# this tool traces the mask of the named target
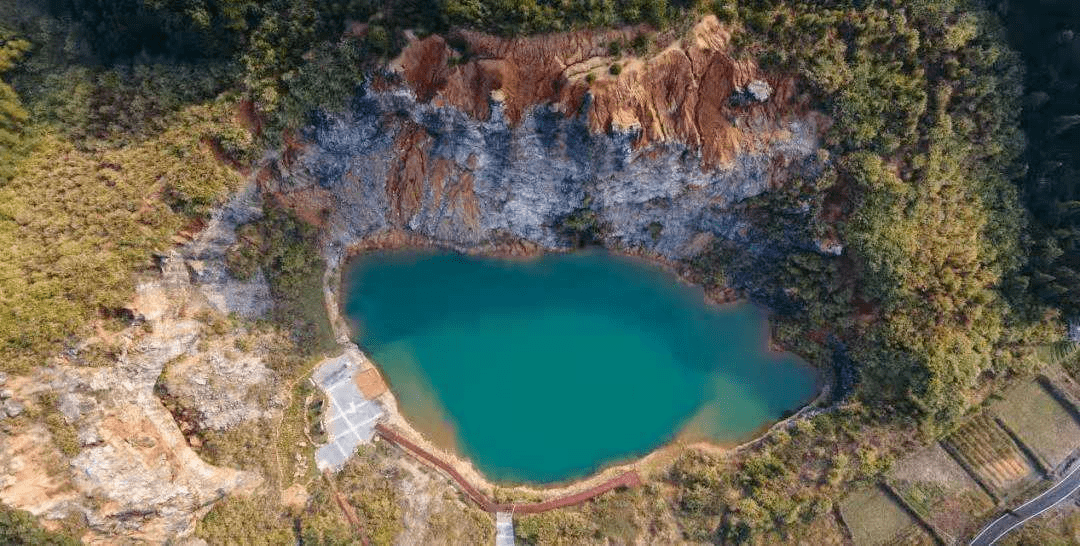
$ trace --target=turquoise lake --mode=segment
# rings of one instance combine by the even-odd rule
[[[675,276],[644,261],[596,252],[552,254],[529,260],[482,258],[434,251],[390,251],[367,253],[352,261],[344,277],[344,310],[354,326],[355,340],[381,369],[409,422],[433,441],[470,459],[485,476],[497,481],[547,483],[584,477],[605,466],[641,456],[677,438],[730,444],[741,441],[809,401],[815,395],[817,373],[792,354],[767,351],[767,314],[753,305],[711,306],[704,303],[702,290],[679,282]]]

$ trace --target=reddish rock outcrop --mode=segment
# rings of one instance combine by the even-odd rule
[[[402,227],[426,205],[435,209],[447,209],[456,217],[462,219],[467,228],[479,229],[479,208],[473,188],[474,176],[469,170],[475,166],[475,159],[462,165],[444,157],[435,156],[429,153],[431,139],[423,128],[413,123],[408,123],[395,140],[395,153],[386,184],[386,194],[389,205],[388,218],[395,227]]]
[[[792,78],[763,73],[752,60],[736,60],[730,56],[730,31],[713,16],[707,16],[685,37],[671,43],[647,59],[608,57],[608,45],[615,41],[627,43],[648,29],[637,27],[608,31],[585,31],[509,39],[465,31],[456,32],[451,38],[465,53],[452,49],[443,37],[432,36],[410,43],[392,66],[421,101],[454,106],[481,120],[491,116],[490,100],[501,101],[507,119],[516,124],[533,105],[550,104],[567,114],[579,112],[588,95],[592,98],[587,114],[591,130],[598,133],[613,130],[637,130],[640,134],[634,144],[640,148],[653,143],[680,142],[700,151],[705,166],[724,166],[740,153],[755,153],[774,140],[790,138],[782,123],[786,115],[796,112],[805,113]],[[750,100],[732,100],[753,84],[772,92]],[[615,76],[610,68],[616,61],[620,68]]]

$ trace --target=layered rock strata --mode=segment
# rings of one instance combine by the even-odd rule
[[[736,61],[727,54],[729,33],[710,16],[684,37],[646,59],[623,60],[617,77],[606,68],[613,61],[603,56],[609,41],[628,38],[635,30],[508,40],[468,33],[456,37],[467,42],[470,61],[451,62],[456,53],[437,35],[412,43],[396,62],[398,87],[387,78],[374,82],[345,112],[323,116],[270,169],[278,176],[264,176],[264,188],[325,229],[331,256],[349,246],[387,232],[402,231],[454,248],[474,248],[500,241],[527,241],[544,248],[567,248],[567,227],[584,224],[598,232],[609,247],[644,250],[667,258],[682,258],[700,251],[703,237],[739,238],[746,228],[729,211],[731,205],[777,187],[795,175],[812,176],[818,171],[818,136],[828,121],[802,104],[792,80],[765,74],[750,61]]]

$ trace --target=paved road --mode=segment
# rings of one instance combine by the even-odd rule
[[[1010,531],[1051,508],[1063,500],[1069,497],[1080,488],[1080,463],[1073,470],[1055,485],[1040,495],[1017,508],[1005,513],[980,532],[971,542],[970,546],[990,546]]]

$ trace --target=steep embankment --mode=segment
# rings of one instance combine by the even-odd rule
[[[327,227],[330,255],[377,235],[402,230],[457,248],[476,248],[487,243],[524,240],[549,248],[567,247],[566,230],[591,231],[611,247],[644,251],[668,258],[685,258],[698,252],[709,237],[745,238],[745,228],[729,206],[778,186],[795,174],[812,176],[817,170],[817,137],[827,120],[804,105],[791,78],[766,74],[749,61],[735,61],[728,53],[728,32],[710,16],[689,33],[646,58],[619,59],[619,71],[608,68],[617,60],[607,56],[610,41],[631,39],[636,30],[568,34],[507,40],[463,31],[452,37],[467,59],[438,35],[412,42],[392,65],[396,73],[373,82],[347,112],[324,117],[262,174],[263,186],[305,217]]]
[[[117,350],[113,366],[83,366],[77,361],[90,342],[80,344],[29,375],[10,379],[0,393],[0,407],[6,407],[9,419],[0,419],[0,502],[33,513],[52,527],[65,518],[86,524],[81,539],[89,543],[113,543],[126,538],[158,544],[193,531],[196,518],[226,494],[254,490],[265,479],[254,473],[207,464],[192,448],[198,444],[192,428],[220,429],[241,424],[250,425],[280,413],[281,400],[261,401],[249,393],[254,385],[272,383],[265,350],[240,354],[234,348],[235,331],[225,340],[207,318],[230,313],[249,318],[263,314],[270,299],[264,278],[242,283],[226,275],[223,251],[234,241],[236,224],[259,214],[248,192],[220,211],[195,241],[159,257],[160,275],[143,278],[129,307],[136,324],[115,335]],[[160,381],[172,383],[182,398],[194,404],[197,423],[178,423],[155,394]],[[167,378],[169,368],[179,369],[183,377]],[[33,418],[44,416],[44,426]]]

